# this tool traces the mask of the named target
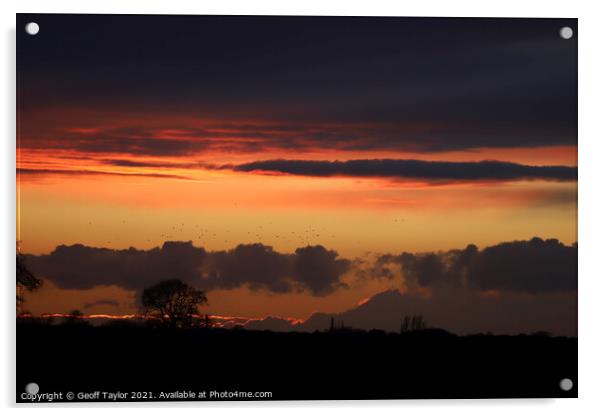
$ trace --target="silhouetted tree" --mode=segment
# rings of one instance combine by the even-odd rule
[[[420,331],[427,329],[427,323],[421,315],[408,316],[406,315],[402,320],[400,329],[400,333],[404,333]]]
[[[400,331],[401,334],[406,333],[410,331],[410,317],[406,315],[402,320]]]
[[[203,322],[202,324],[203,328],[208,329],[212,327],[213,325],[213,323],[210,318],[208,314],[205,314],[204,317]]]
[[[23,255],[17,252],[16,257],[16,281],[17,291],[16,300],[18,308],[23,304],[24,300],[23,291],[33,291],[37,289],[42,285],[42,281],[36,277],[27,269]]]
[[[420,331],[426,329],[426,322],[421,315],[415,315],[414,317],[413,315],[411,327],[412,331]]]
[[[67,325],[88,325],[88,322],[83,319],[84,318],[84,314],[79,310],[76,309],[72,311],[66,316],[66,320],[65,323]]]
[[[178,279],[170,279],[159,283],[144,290],[142,294],[142,310],[145,315],[156,317],[171,328],[191,326],[192,321],[192,316],[198,314],[198,307],[207,303],[207,299],[203,291],[198,290],[190,286]]]

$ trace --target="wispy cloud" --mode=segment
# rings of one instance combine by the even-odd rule
[[[94,170],[80,170],[58,169],[41,169],[17,168],[17,175],[34,176],[49,176],[53,175],[74,176],[85,176],[102,175],[128,177],[148,177],[155,178],[178,179],[186,180],[191,179],[185,176],[169,174],[154,173],[124,172],[114,172]]]

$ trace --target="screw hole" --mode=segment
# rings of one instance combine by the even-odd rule
[[[27,384],[25,388],[26,393],[33,395],[37,394],[39,391],[39,385],[36,383],[32,383],[34,382]]]
[[[560,388],[564,391],[569,391],[573,388],[573,384],[572,380],[568,378],[565,378],[560,381]]]
[[[560,33],[561,38],[565,39],[566,40],[571,39],[573,35],[573,29],[570,27],[566,26],[561,28],[559,33]]]
[[[32,36],[37,34],[39,32],[40,28],[38,24],[34,22],[30,22],[26,24],[25,29],[26,33],[27,33]]]

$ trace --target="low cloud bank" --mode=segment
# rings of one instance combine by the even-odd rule
[[[306,291],[317,296],[323,296],[346,286],[340,279],[350,269],[351,261],[339,257],[338,253],[319,245],[298,248],[294,253],[280,253],[263,244],[241,244],[228,251],[208,251],[201,247],[196,247],[190,242],[174,242],[164,242],[162,247],[145,250],[131,248],[123,250],[91,247],[80,244],[58,246],[54,251],[46,255],[27,255],[27,264],[36,275],[50,280],[62,289],[88,289],[102,285],[114,285],[129,290],[137,291],[165,279],[178,278],[208,291],[216,289],[231,289],[247,286],[253,290],[266,290],[277,293]]]
[[[378,257],[368,272],[371,276],[390,279],[395,277],[395,265],[399,267],[408,284],[428,288],[441,283],[482,291],[490,291],[519,292],[532,294],[546,292],[564,292],[577,290],[577,244],[566,245],[555,239],[544,240],[537,237],[527,241],[504,242],[480,250],[472,244],[463,249],[434,253],[411,253],[405,252],[398,255],[388,254]]]

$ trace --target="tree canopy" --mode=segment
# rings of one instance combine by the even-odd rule
[[[141,301],[143,312],[148,316],[152,316],[161,320],[165,324],[173,328],[180,327],[190,326],[192,321],[193,316],[198,314],[198,307],[207,303],[207,298],[204,292],[193,287],[185,283],[178,279],[170,279],[158,283],[146,289],[142,293]]]
[[[37,289],[42,285],[42,281],[36,277],[27,269],[23,255],[17,252],[16,257],[16,273],[17,299],[17,306],[20,306],[24,302],[23,291],[25,290],[29,291],[33,291]]]

